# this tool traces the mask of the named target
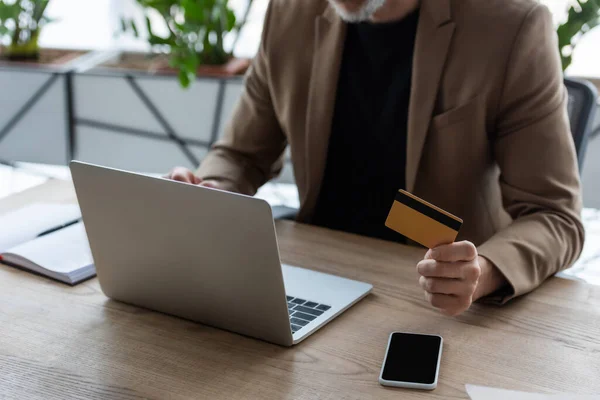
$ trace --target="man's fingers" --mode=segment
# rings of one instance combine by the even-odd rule
[[[193,177],[188,174],[184,173],[174,173],[171,175],[171,179],[176,181],[188,183],[193,183],[194,179]]]
[[[429,248],[424,257],[424,259],[433,259],[432,254],[432,250],[430,249]]]
[[[470,302],[468,298],[451,295],[443,294],[432,294],[425,291],[425,297],[428,302],[435,308],[440,309],[444,314],[452,316],[456,316],[464,311],[469,308]]]
[[[427,292],[433,294],[444,294],[460,296],[471,296],[475,290],[476,284],[456,279],[442,278],[429,278],[421,276],[419,279],[420,286]]]
[[[168,179],[188,183],[195,184],[199,184],[201,181],[201,179],[194,175],[193,172],[186,168],[182,167],[176,167],[165,177]]]
[[[191,181],[191,170],[190,172],[187,168],[181,167],[175,167],[174,169],[170,171],[170,173],[165,176],[169,179],[180,181],[187,182]]]
[[[425,291],[425,297],[428,302],[435,308],[442,309],[455,308],[461,305],[461,299],[456,296],[444,294],[433,294]]]
[[[460,267],[452,263],[440,262],[430,259],[420,261],[417,265],[417,272],[421,275],[425,277],[451,278],[458,279],[464,279],[463,271]]]
[[[221,189],[221,186],[218,181],[211,180],[207,180],[205,181],[201,181],[200,186],[216,189]]]
[[[473,243],[466,241],[462,241],[446,245],[439,246],[431,250],[431,258],[438,261],[448,262],[467,261],[473,261],[477,256],[477,249]]]
[[[216,189],[223,189],[223,185],[219,181],[215,180],[203,180],[195,175],[193,172],[186,168],[182,167],[176,167],[168,174],[164,176],[165,178],[181,182],[193,184]]]
[[[477,250],[471,242],[459,242],[448,245],[440,246],[427,252],[424,259],[417,264],[417,270],[420,275],[419,284],[424,290],[427,301],[434,307],[440,309],[445,315],[456,316],[468,309],[471,305],[481,272],[481,268],[477,259]]]

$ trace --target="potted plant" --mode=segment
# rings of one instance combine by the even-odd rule
[[[231,50],[225,50],[225,37],[234,33],[235,37],[231,48],[234,48],[241,31],[246,22],[253,0],[248,0],[247,11],[239,23],[234,12],[229,6],[228,0],[136,0],[144,9],[145,26],[148,42],[159,51],[166,49],[169,59],[169,66],[178,69],[180,82],[183,87],[188,87],[191,81],[196,75],[227,76],[244,73],[249,64],[246,60],[239,60],[234,58]],[[143,28],[132,19],[123,18],[121,22],[122,32],[129,32],[138,38]],[[163,36],[158,35],[150,17],[151,12],[161,17],[163,26],[167,28],[167,35]]]
[[[136,0],[143,10],[143,24],[131,18],[122,18],[119,31],[136,36],[145,36],[152,49],[151,53],[115,52],[111,59],[90,70],[74,76],[73,85],[76,104],[74,111],[75,153],[77,158],[122,168],[151,172],[163,172],[176,164],[195,168],[220,134],[243,87],[241,75],[247,68],[250,61],[237,59],[231,54],[242,28],[247,20],[253,0],[248,0],[243,14],[238,20],[226,0]],[[161,25],[165,33],[159,33]]]
[[[85,51],[39,48],[38,40],[45,25],[53,21],[46,14],[50,0],[18,0],[8,1],[0,0],[0,85],[2,92],[0,99],[0,161],[25,161],[64,164],[70,159],[71,148],[70,143],[68,110],[70,102],[67,74],[76,64]]]
[[[3,37],[3,45],[0,49],[0,58],[11,60],[20,60],[39,59],[39,48],[38,44],[39,34],[44,25],[51,21],[44,14],[50,0],[41,0],[37,1],[17,1],[9,5],[5,1],[0,2],[0,33]],[[4,44],[6,38],[8,39],[8,43]]]

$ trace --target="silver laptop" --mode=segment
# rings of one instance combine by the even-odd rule
[[[271,210],[268,202],[250,197],[78,162],[71,162],[71,172],[101,287],[104,293],[110,298],[286,346],[297,344],[372,291],[372,285],[310,270],[281,264]]]

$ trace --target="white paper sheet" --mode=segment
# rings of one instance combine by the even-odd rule
[[[37,235],[47,230],[77,219],[82,217],[78,205],[70,204],[60,204],[38,203],[24,207],[16,211],[0,216],[0,253],[1,253],[13,247],[27,242],[37,237]]]
[[[513,400],[600,400],[600,395],[586,395],[564,394],[544,394],[523,392],[473,385],[467,384],[466,387],[467,394],[470,396],[471,400],[504,400],[508,399]]]
[[[50,271],[65,274],[69,274],[93,263],[92,257],[83,223],[78,223],[23,244],[9,250],[8,253],[15,254],[36,264]]]

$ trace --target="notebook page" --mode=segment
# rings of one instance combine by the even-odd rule
[[[93,261],[83,223],[76,224],[59,230],[8,250],[6,254],[14,254],[30,261],[50,271],[67,274],[87,266],[93,263]]]
[[[25,243],[36,238],[38,234],[52,228],[74,220],[80,218],[81,214],[78,205],[72,204],[61,204],[37,203],[32,205],[21,208],[13,212],[0,216],[0,253],[1,253],[12,247]]]

